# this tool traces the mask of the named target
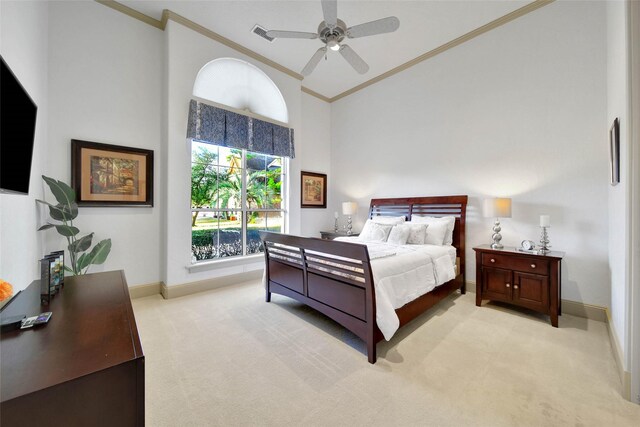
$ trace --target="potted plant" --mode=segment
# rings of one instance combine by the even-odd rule
[[[80,237],[80,230],[73,225],[73,221],[78,215],[78,207],[75,192],[70,186],[63,182],[42,175],[43,179],[58,202],[55,206],[41,199],[36,202],[48,205],[50,217],[60,223],[48,223],[38,229],[43,230],[55,227],[58,233],[67,239],[70,263],[65,263],[65,270],[74,275],[86,274],[91,264],[103,264],[111,251],[111,239],[105,239],[99,242],[90,250],[94,232]]]

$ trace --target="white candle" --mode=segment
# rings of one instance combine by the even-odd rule
[[[550,216],[548,215],[540,215],[540,227],[549,227],[550,225]]]
[[[336,220],[337,218],[338,220],[339,216],[338,212],[334,212],[334,216]]]

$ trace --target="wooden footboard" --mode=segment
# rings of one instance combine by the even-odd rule
[[[380,333],[376,323],[375,295],[368,251],[365,245],[301,237],[268,232],[260,232],[264,248],[266,267],[266,301],[269,303],[272,291],[297,300],[328,316],[352,332],[366,342],[369,363],[375,363],[377,337]]]
[[[376,363],[376,344],[384,338],[376,323],[376,306],[374,286],[368,250],[365,245],[265,232],[260,232],[265,254],[266,268],[266,299],[268,303],[273,292],[293,298],[321,312],[342,325],[366,342],[369,363]],[[467,195],[384,199],[371,199],[369,218],[381,216],[404,216],[406,220],[411,220],[412,216],[455,217],[452,244],[456,249],[459,260],[457,277],[396,310],[401,326],[406,324],[458,289],[465,294],[465,224]]]

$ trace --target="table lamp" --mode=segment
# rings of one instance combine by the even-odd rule
[[[501,249],[504,247],[500,242],[502,238],[500,232],[501,230],[499,218],[511,218],[511,198],[491,198],[485,200],[484,207],[484,216],[487,217],[495,218],[492,237],[493,242],[490,247],[493,249]]]
[[[548,252],[550,247],[549,243],[550,243],[547,230],[550,226],[550,215],[540,215],[541,238],[540,242],[541,244],[541,252],[544,254]]]
[[[347,225],[347,235],[351,235],[352,233],[352,221],[351,216],[355,214],[357,210],[357,204],[354,202],[343,202],[342,205],[342,212],[343,214],[348,216]]]

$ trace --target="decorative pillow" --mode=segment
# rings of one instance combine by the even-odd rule
[[[442,246],[447,232],[447,223],[443,221],[438,221],[427,224],[424,223],[414,222],[412,217],[412,221],[409,223],[428,225],[428,226],[424,243],[427,244]]]
[[[373,222],[380,224],[388,224],[395,225],[404,223],[406,220],[405,216],[375,216],[370,220]]]
[[[452,245],[453,241],[453,232],[455,224],[455,216],[436,217],[421,215],[412,215],[412,220],[411,222],[431,224],[439,222],[441,223],[445,223],[447,227],[445,235],[442,243],[435,243],[433,244],[448,245]],[[431,227],[427,233],[427,234],[431,231]]]
[[[364,241],[369,241],[386,242],[393,225],[389,224],[379,224],[374,222],[368,219],[358,237],[359,240]]]
[[[428,224],[414,224],[408,223],[403,226],[409,227],[411,231],[407,240],[407,244],[417,244],[421,245],[426,243],[426,237],[428,232],[427,227],[428,229]]]
[[[410,226],[402,224],[394,225],[391,230],[387,240],[387,243],[398,245],[403,245],[407,244],[407,241],[412,230]]]

